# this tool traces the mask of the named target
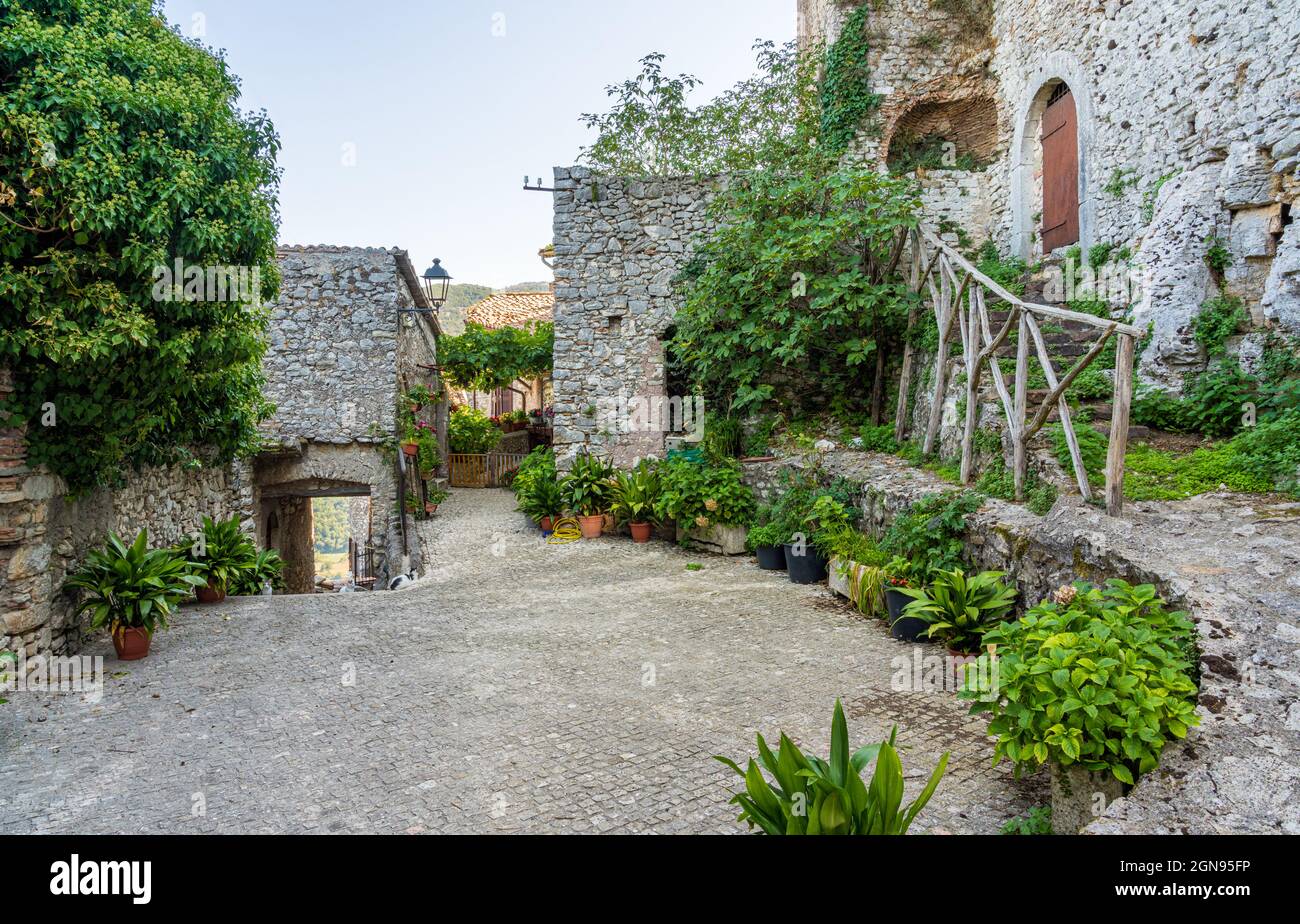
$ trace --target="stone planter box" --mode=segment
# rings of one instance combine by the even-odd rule
[[[1053,761],[1050,765],[1052,820],[1053,833],[1059,835],[1075,835],[1098,817],[1099,812],[1124,795],[1124,784],[1108,771],[1094,773],[1076,764],[1066,768]]]
[[[828,586],[835,593],[846,598],[851,599],[849,579],[854,563],[838,557],[832,557],[828,566]],[[842,568],[845,564],[848,568]]]
[[[706,528],[692,527],[688,530],[678,523],[676,530],[677,541],[681,542],[684,538],[688,538],[705,551],[729,556],[746,554],[747,528],[742,526],[728,526],[714,525]]]

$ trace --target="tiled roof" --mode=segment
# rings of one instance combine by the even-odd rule
[[[505,327],[523,327],[532,322],[552,322],[554,315],[554,295],[549,292],[500,292],[490,296],[466,308],[466,321],[479,324],[489,329],[497,329]]]

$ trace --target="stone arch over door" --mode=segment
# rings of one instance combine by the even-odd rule
[[[1077,135],[1078,242],[1085,250],[1094,243],[1095,206],[1089,194],[1090,178],[1090,151],[1094,124],[1091,85],[1079,60],[1067,52],[1056,52],[1048,57],[1028,78],[1016,111],[1014,140],[1012,145],[1010,184],[1012,231],[1011,248],[1013,253],[1030,260],[1034,253],[1036,235],[1040,229],[1036,217],[1042,213],[1043,199],[1040,170],[1042,166],[1041,134],[1044,114],[1054,93],[1059,93],[1062,83],[1068,88],[1074,105]]]

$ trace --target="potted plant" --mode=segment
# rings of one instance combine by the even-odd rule
[[[584,539],[598,539],[604,527],[604,514],[608,511],[612,492],[611,481],[613,470],[609,464],[585,453],[576,457],[569,473],[561,483],[565,503],[578,517],[581,533]]]
[[[248,596],[263,595],[284,588],[283,574],[284,562],[276,549],[267,549],[257,554],[249,566],[240,571],[231,583],[230,594],[236,596]]]
[[[426,515],[430,516],[438,510],[439,505],[445,501],[449,495],[449,491],[441,490],[428,491],[427,498],[424,503],[424,508]]]
[[[828,570],[828,561],[835,538],[841,531],[851,527],[851,514],[842,502],[827,493],[816,497],[801,521],[803,541],[787,542],[785,548],[788,574],[792,582],[803,584],[815,583],[827,578]]]
[[[234,515],[228,520],[216,521],[210,517],[203,517],[202,540],[186,546],[182,545],[173,551],[182,555],[188,554],[191,570],[205,578],[204,585],[196,589],[196,597],[201,604],[218,603],[225,599],[231,582],[237,580],[244,571],[254,568],[257,554],[253,539],[241,529],[240,516]]]
[[[142,530],[129,547],[114,532],[107,535],[105,548],[89,552],[85,562],[65,583],[65,587],[83,591],[86,595],[77,607],[77,613],[91,612],[91,629],[109,628],[119,660],[136,660],[147,656],[153,633],[158,626],[167,627],[167,619],[195,588],[205,583],[205,578],[192,573],[189,563],[170,549],[148,549],[147,531]]]
[[[657,467],[649,460],[643,460],[631,472],[621,472],[616,475],[613,487],[611,512],[619,524],[627,523],[635,543],[646,544],[652,536],[655,517],[654,506],[661,493],[661,485]]]
[[[749,529],[747,536],[747,544],[756,555],[760,569],[771,571],[784,571],[787,567],[784,545],[788,535],[779,523],[769,522]]]
[[[912,584],[912,566],[908,560],[900,557],[893,557],[885,567],[885,597],[891,633],[895,638],[905,641],[914,641],[928,628],[928,623],[918,617],[906,617],[903,612],[911,599],[905,592]]]
[[[1015,762],[1017,773],[1050,764],[1052,777],[1052,825],[1056,834],[1074,834],[1095,818],[1098,794],[1106,804],[1119,796],[1142,775],[1156,768],[1166,743],[1187,736],[1190,727],[1197,725],[1196,630],[1184,612],[1168,611],[1152,585],[1135,586],[1112,578],[1103,589],[1081,582],[1061,588],[1018,620],[1001,622],[985,633],[983,641],[994,650],[980,656],[977,668],[966,672],[961,698],[973,701],[972,713],[989,713],[989,735],[996,737],[995,762],[1007,757]]]
[[[728,555],[742,555],[746,549],[747,526],[752,521],[755,510],[753,492],[742,480],[742,470],[734,461],[706,464],[686,458],[672,458],[660,468],[662,490],[654,511],[660,521],[675,521],[678,541],[696,543],[706,549]]]
[[[903,611],[904,616],[923,619],[927,624],[925,637],[942,639],[954,657],[966,656],[981,650],[984,634],[1001,621],[1012,609],[1017,593],[1016,589],[1002,582],[1003,572],[987,571],[968,577],[961,568],[939,572],[926,588],[899,588],[903,594],[912,598]]]
[[[405,494],[404,501],[404,505],[407,512],[413,514],[421,511],[422,503],[419,497],[413,491],[409,491]]]

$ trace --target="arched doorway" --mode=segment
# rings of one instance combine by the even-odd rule
[[[1068,84],[1059,81],[1051,90],[1042,116],[1040,137],[1042,172],[1042,220],[1041,224],[1042,246],[1044,254],[1080,241],[1078,120],[1073,94]]]
[[[1094,242],[1095,204],[1087,194],[1091,186],[1089,157],[1093,121],[1091,85],[1086,72],[1076,57],[1064,51],[1049,54],[1029,76],[1016,110],[1010,183],[1013,253],[1026,259],[1037,259],[1059,248],[1078,244],[1086,250]]]

